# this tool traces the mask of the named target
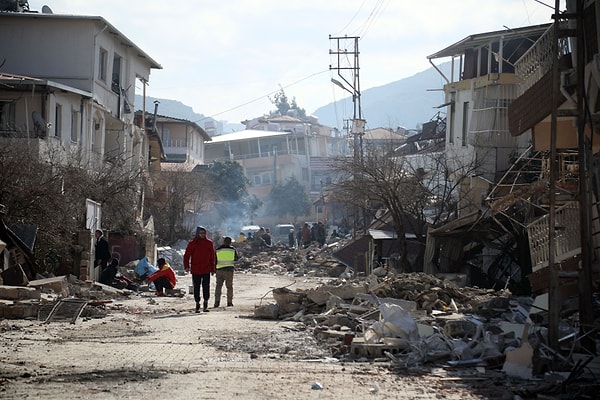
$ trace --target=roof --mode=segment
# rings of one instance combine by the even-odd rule
[[[0,73],[0,82],[2,85],[3,89],[13,89],[17,86],[24,87],[36,87],[34,86],[42,87],[46,86],[81,95],[82,96],[90,98],[92,97],[92,93],[49,80],[14,74]]]
[[[167,124],[181,124],[188,125],[195,129],[195,130],[199,131],[203,138],[207,141],[211,141],[212,139],[210,135],[201,127],[194,122],[184,119],[176,118],[157,114],[156,119],[156,123]],[[152,114],[147,113],[148,117]]]
[[[429,60],[433,59],[456,56],[464,53],[469,50],[481,47],[489,44],[493,40],[501,37],[505,40],[514,39],[522,39],[531,34],[539,36],[545,32],[552,24],[533,25],[532,26],[494,31],[485,33],[470,35],[463,39],[431,55],[427,56]]]
[[[292,135],[292,133],[287,131],[275,131],[253,130],[243,130],[236,132],[215,136],[213,136],[210,144],[226,142],[233,141],[255,139],[266,137],[270,137],[288,135]]]
[[[88,20],[92,22],[101,24],[106,26],[107,30],[110,34],[117,35],[121,41],[125,46],[133,48],[137,53],[138,56],[149,61],[150,68],[158,69],[162,69],[162,66],[153,59],[146,53],[137,46],[137,45],[101,16],[87,16],[77,15],[57,14],[35,13],[3,12],[1,17],[3,18],[41,19],[46,19],[62,21],[70,20],[71,21],[77,21]]]

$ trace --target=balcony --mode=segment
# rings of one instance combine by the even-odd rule
[[[518,90],[518,96],[522,95],[552,69],[552,61],[554,34],[554,25],[551,25],[539,39],[523,55],[515,64],[515,72]],[[570,54],[571,50],[568,38],[562,37],[558,39],[558,59],[561,59],[565,56]]]

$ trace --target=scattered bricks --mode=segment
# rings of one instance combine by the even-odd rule
[[[0,286],[0,299],[14,300],[33,299],[40,299],[41,295],[40,291],[35,288],[30,287],[12,286]]]
[[[29,283],[29,286],[40,289],[42,291],[52,290],[55,293],[64,297],[70,296],[70,291],[67,278],[66,276],[59,276],[50,278],[36,280]]]

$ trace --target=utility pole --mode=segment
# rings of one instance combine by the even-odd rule
[[[329,49],[329,55],[336,55],[336,66],[330,65],[329,70],[337,70],[337,75],[341,80],[332,78],[331,82],[338,86],[352,95],[353,107],[353,115],[351,131],[353,138],[353,147],[354,163],[353,180],[357,177],[359,162],[362,166],[363,158],[363,138],[365,131],[365,121],[362,117],[362,112],[360,102],[359,55],[359,51],[358,47],[359,37],[352,37],[346,36],[340,37],[336,37],[330,35],[329,39],[335,43],[334,50]],[[356,235],[357,227],[357,219],[359,215],[359,209],[356,204],[353,221],[353,235]],[[363,222],[363,232],[364,232],[366,221],[364,209],[362,210]],[[346,78],[349,72],[352,77]]]

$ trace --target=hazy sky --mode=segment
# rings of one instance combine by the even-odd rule
[[[336,45],[328,36],[359,36],[360,85],[361,91],[409,77],[430,67],[426,57],[472,34],[551,22],[554,1],[544,0],[547,5],[535,0],[423,0],[419,1],[397,0],[192,0],[167,1],[145,0],[59,0],[37,1],[29,0],[30,10],[40,12],[43,5],[48,5],[55,14],[68,14],[102,16],[160,64],[164,69],[152,71],[147,96],[177,100],[193,108],[195,112],[234,123],[265,114],[275,108],[269,99],[282,87],[290,100],[295,97],[298,105],[311,113],[319,107],[347,96],[346,92],[331,83],[336,72],[329,69],[338,63],[329,53]]]

